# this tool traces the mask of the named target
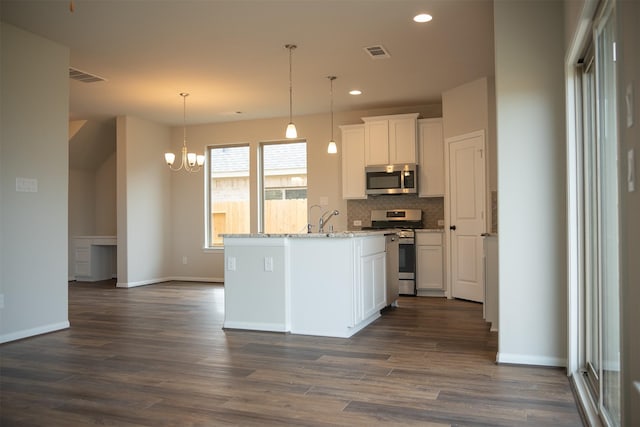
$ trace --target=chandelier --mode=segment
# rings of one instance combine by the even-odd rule
[[[204,163],[205,159],[205,155],[198,155],[194,152],[188,152],[186,141],[186,98],[190,93],[179,93],[183,98],[183,145],[181,155],[181,162],[178,168],[173,168],[176,156],[173,152],[167,152],[164,154],[166,163],[172,171],[178,171],[183,169],[188,172],[196,172],[200,170]]]

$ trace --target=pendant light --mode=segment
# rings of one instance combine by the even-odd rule
[[[337,153],[337,147],[334,138],[334,124],[333,101],[333,81],[338,77],[334,76],[328,76],[330,83],[330,98],[331,100],[330,105],[331,127],[331,138],[328,144],[327,151],[329,154],[333,154]]]
[[[284,47],[289,50],[289,122],[286,129],[285,137],[288,139],[293,139],[297,138],[297,130],[292,120],[292,51],[298,47],[293,44],[288,44]]]
[[[183,145],[181,155],[181,162],[179,167],[175,168],[173,166],[176,156],[173,152],[165,152],[165,160],[170,169],[174,171],[178,171],[183,169],[188,172],[196,172],[200,170],[204,163],[205,157],[204,155],[198,155],[194,152],[188,152],[186,144],[186,97],[190,95],[187,93],[179,93],[183,98]]]

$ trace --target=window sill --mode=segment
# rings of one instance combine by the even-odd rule
[[[219,253],[224,251],[224,246],[216,246],[214,247],[203,247],[203,252],[206,253]]]

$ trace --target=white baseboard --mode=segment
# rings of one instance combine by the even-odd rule
[[[224,321],[223,326],[224,329],[256,330],[259,331],[282,332],[288,332],[286,325],[279,323],[250,322],[228,321]]]
[[[70,326],[69,321],[66,321],[57,323],[50,324],[11,333],[0,335],[0,344],[21,339],[56,331],[69,328]]]
[[[175,276],[171,278],[171,280],[176,281],[198,282],[217,283],[224,283],[224,278],[212,277],[203,277],[181,276]]]
[[[134,282],[117,282],[116,287],[121,288],[129,288],[159,283],[171,281],[201,282],[214,283],[224,283],[224,278],[206,277],[178,276],[171,276],[169,277],[159,278],[140,281]]]
[[[561,367],[566,367],[566,359],[562,358],[542,356],[503,353],[498,352],[496,361],[497,363],[531,365],[542,366]]]
[[[161,278],[151,279],[141,281],[133,282],[122,282],[118,281],[116,284],[117,289],[118,288],[129,288],[148,285],[158,283],[170,281],[173,279],[169,277],[165,278]]]

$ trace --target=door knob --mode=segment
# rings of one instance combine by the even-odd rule
[[[449,230],[453,230],[455,231],[457,227],[455,226],[457,225],[453,225],[449,227],[451,229]]]

